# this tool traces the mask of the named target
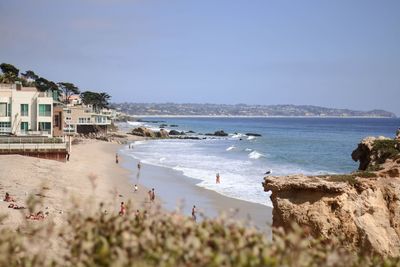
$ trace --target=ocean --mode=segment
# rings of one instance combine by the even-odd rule
[[[172,139],[143,141],[135,142],[133,149],[124,148],[121,152],[127,155],[140,160],[144,163],[169,168],[181,173],[186,177],[197,179],[196,185],[219,193],[226,196],[265,205],[272,207],[271,203],[263,190],[262,183],[265,172],[270,170],[273,175],[305,174],[310,175],[347,173],[357,170],[358,164],[351,159],[351,153],[365,136],[381,136],[394,137],[396,131],[400,126],[400,119],[350,118],[168,118],[162,118],[145,118],[146,122],[131,122],[121,127],[133,128],[142,125],[156,129],[162,124],[167,124],[166,129],[174,129],[180,131],[195,131],[192,135],[202,137],[206,133],[212,133],[218,130],[224,130],[230,136],[217,138],[211,137],[200,140],[184,140]],[[216,184],[215,179],[216,173],[220,174],[221,184]],[[246,133],[257,133],[260,137],[246,136]]]

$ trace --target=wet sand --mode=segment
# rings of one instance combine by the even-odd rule
[[[137,174],[137,167],[138,160],[126,155],[121,152],[125,159],[123,166],[128,169],[134,170],[130,177],[133,184],[139,183],[149,188],[155,188],[157,197],[161,199],[162,205],[166,210],[172,211],[179,208],[183,214],[190,216],[192,207],[194,204],[199,212],[202,213],[207,217],[214,217],[223,213],[234,220],[242,222],[247,225],[252,224],[269,235],[271,234],[272,214],[272,208],[268,206],[227,197],[213,191],[197,186],[198,180],[186,177],[181,172],[166,168],[142,163],[139,178]],[[266,193],[266,198],[269,197]]]

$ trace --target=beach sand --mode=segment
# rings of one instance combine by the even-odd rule
[[[191,206],[196,205],[199,213],[203,213],[208,217],[213,217],[221,213],[229,214],[232,219],[241,221],[248,225],[250,222],[269,235],[272,215],[272,209],[266,206],[226,197],[215,192],[195,186],[196,180],[185,177],[178,172],[157,166],[143,165],[138,181],[136,170],[137,160],[119,154],[119,164],[115,164],[115,154],[123,147],[118,144],[84,138],[80,144],[73,145],[69,163],[61,162],[17,155],[1,155],[0,160],[0,195],[2,199],[7,191],[16,200],[16,204],[23,205],[31,194],[41,202],[34,211],[48,212],[50,218],[58,225],[62,225],[69,211],[76,206],[82,210],[97,209],[100,203],[105,203],[104,211],[115,213],[119,212],[120,202],[131,203],[127,210],[133,216],[134,211],[156,206],[149,203],[147,194],[148,188],[156,188],[156,203],[162,203],[163,210],[174,210],[182,199],[185,204],[181,212],[185,215],[190,216]],[[24,216],[28,214],[28,210],[16,210],[8,208],[9,203],[0,200],[0,214],[4,214],[8,217],[1,223],[1,227],[7,226],[15,229],[26,221]],[[128,141],[143,140],[143,138],[130,136]],[[139,186],[139,191],[134,193],[133,186],[137,182]],[[234,215],[231,210],[239,210]]]
[[[72,146],[70,161],[65,163],[56,161],[16,155],[0,155],[0,192],[1,200],[7,191],[15,200],[17,205],[24,205],[30,194],[42,202],[35,211],[48,212],[50,217],[57,223],[62,223],[72,204],[77,204],[79,208],[86,209],[89,205],[93,209],[97,209],[101,201],[108,204],[103,208],[109,212],[118,212],[121,201],[134,203],[129,207],[132,211],[142,207],[147,196],[144,190],[134,193],[133,186],[129,180],[129,171],[121,167],[124,159],[120,157],[120,164],[115,164],[115,153],[121,145],[90,139],[83,139],[82,143]],[[9,203],[0,201],[0,214],[8,215],[2,226],[17,227],[26,219],[22,215],[28,214],[28,210],[16,210],[8,208]]]

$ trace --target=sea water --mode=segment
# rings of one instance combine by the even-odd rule
[[[357,146],[361,139],[367,136],[381,136],[394,137],[396,130],[400,125],[400,119],[342,118],[145,118],[154,122],[133,122],[124,126],[132,128],[142,124],[158,130],[161,123],[167,124],[167,130],[174,129],[180,131],[195,131],[192,135],[204,138],[204,134],[222,130],[230,134],[226,137],[209,137],[200,140],[190,140],[172,139],[143,141],[135,142],[133,150],[125,149],[124,153],[140,160],[144,163],[170,168],[182,173],[186,177],[194,178],[198,181],[197,185],[230,197],[271,206],[268,195],[263,191],[262,183],[265,172],[270,171],[272,175],[306,174],[307,175],[334,174],[350,172],[356,170],[358,165],[351,158],[351,153]],[[216,173],[220,174],[221,184],[216,184]],[[256,133],[262,136],[247,136],[246,133]],[[171,128],[170,125],[179,125]]]

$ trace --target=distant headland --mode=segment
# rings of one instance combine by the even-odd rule
[[[235,116],[240,117],[361,117],[384,118],[397,118],[394,113],[383,110],[360,111],[347,109],[341,109],[307,105],[256,105],[238,104],[234,105],[222,104],[202,104],[186,103],[182,104],[172,103],[114,103],[113,107],[124,113],[132,115],[155,116],[208,116],[231,117]]]

